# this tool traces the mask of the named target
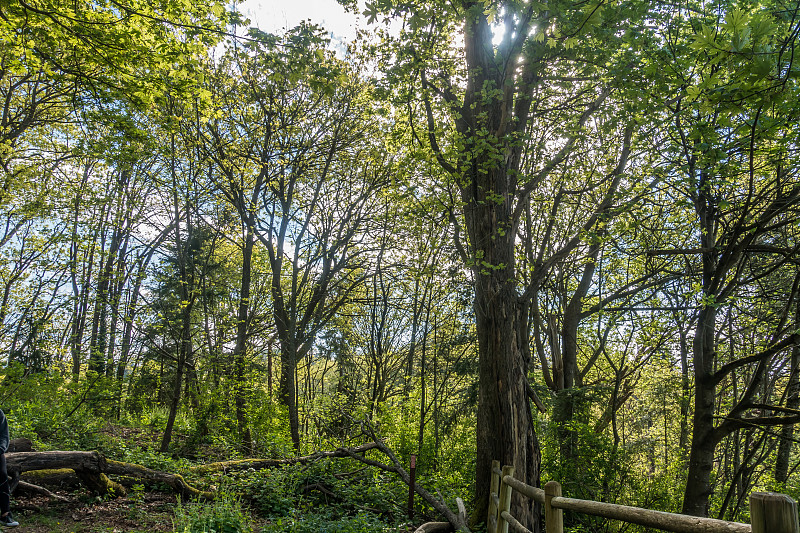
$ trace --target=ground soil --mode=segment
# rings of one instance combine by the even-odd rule
[[[88,494],[64,492],[56,493],[69,499],[65,502],[41,496],[15,496],[12,505],[12,511],[16,520],[20,523],[20,527],[12,529],[16,533],[48,533],[52,532],[77,533],[95,533],[99,532],[118,533],[152,533],[173,531],[172,519],[176,500],[174,496],[160,493],[137,493],[132,496],[103,501]]]

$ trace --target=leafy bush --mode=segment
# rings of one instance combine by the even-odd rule
[[[297,506],[296,493],[298,487],[297,472],[296,468],[289,467],[265,470],[244,472],[236,477],[237,488],[250,499],[259,514],[269,517],[282,516]]]
[[[253,529],[247,516],[243,510],[238,499],[225,491],[221,490],[217,499],[210,503],[194,501],[184,505],[179,502],[175,510],[174,531],[178,533],[251,533]]]

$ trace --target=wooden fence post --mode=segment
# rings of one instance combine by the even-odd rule
[[[499,498],[499,509],[497,521],[497,533],[508,533],[509,525],[507,521],[502,516],[502,512],[510,512],[512,487],[506,484],[503,480],[504,477],[508,475],[513,477],[515,469],[513,466],[503,466],[502,473],[502,477],[500,481]]]
[[[776,493],[766,493],[761,492],[750,494],[750,509],[752,533],[800,533],[800,526],[798,522],[798,503],[788,496]]]
[[[490,490],[487,520],[487,533],[497,533],[498,513],[498,503],[495,499],[495,495],[499,496],[499,486],[500,482],[499,475],[494,471],[500,469],[500,462],[497,460],[493,460],[492,465]]]
[[[409,521],[413,521],[414,509],[415,479],[416,477],[416,462],[417,456],[412,454],[410,457],[410,463],[409,467],[410,473],[409,494],[408,499],[408,517]]]
[[[562,489],[560,484],[555,481],[549,481],[544,485],[545,497],[544,509],[545,511],[545,527],[547,533],[563,533],[563,511],[552,507],[551,502],[552,498],[562,496]]]

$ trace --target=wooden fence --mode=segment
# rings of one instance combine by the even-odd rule
[[[493,461],[487,527],[487,533],[506,533],[510,530],[519,533],[531,533],[510,514],[511,495],[513,490],[542,504],[544,508],[546,533],[563,533],[563,510],[612,519],[665,531],[680,533],[800,533],[797,502],[787,495],[771,493],[753,493],[750,497],[751,524],[739,523],[670,513],[607,503],[562,497],[560,483],[553,481],[548,482],[543,489],[532,487],[514,478],[514,466],[504,466],[501,471],[499,461]]]

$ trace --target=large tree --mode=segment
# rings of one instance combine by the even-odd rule
[[[644,45],[647,40],[634,22],[646,7],[646,2],[622,2],[610,7],[599,1],[576,5],[571,2],[382,2],[368,3],[366,14],[374,20],[383,15],[404,18],[403,30],[396,39],[395,65],[387,80],[395,83],[394,94],[411,112],[412,123],[420,115],[425,135],[414,135],[440,167],[439,176],[453,193],[449,209],[457,248],[473,275],[475,316],[480,356],[475,520],[484,518],[492,459],[516,466],[516,476],[532,485],[539,482],[539,449],[528,398],[528,370],[526,314],[543,273],[582,241],[586,232],[594,229],[617,198],[615,192],[624,175],[634,139],[632,105],[621,100],[621,91],[636,85],[622,83],[632,60],[631,36],[638,35]],[[517,267],[517,245],[520,241],[520,224],[534,192],[544,183],[566,173],[588,171],[587,180],[603,177],[575,233],[563,236],[560,249],[532,268],[535,272],[524,285]],[[531,530],[539,530],[533,506],[518,496],[512,504],[514,515]],[[589,167],[577,162],[592,151],[595,163]]]

